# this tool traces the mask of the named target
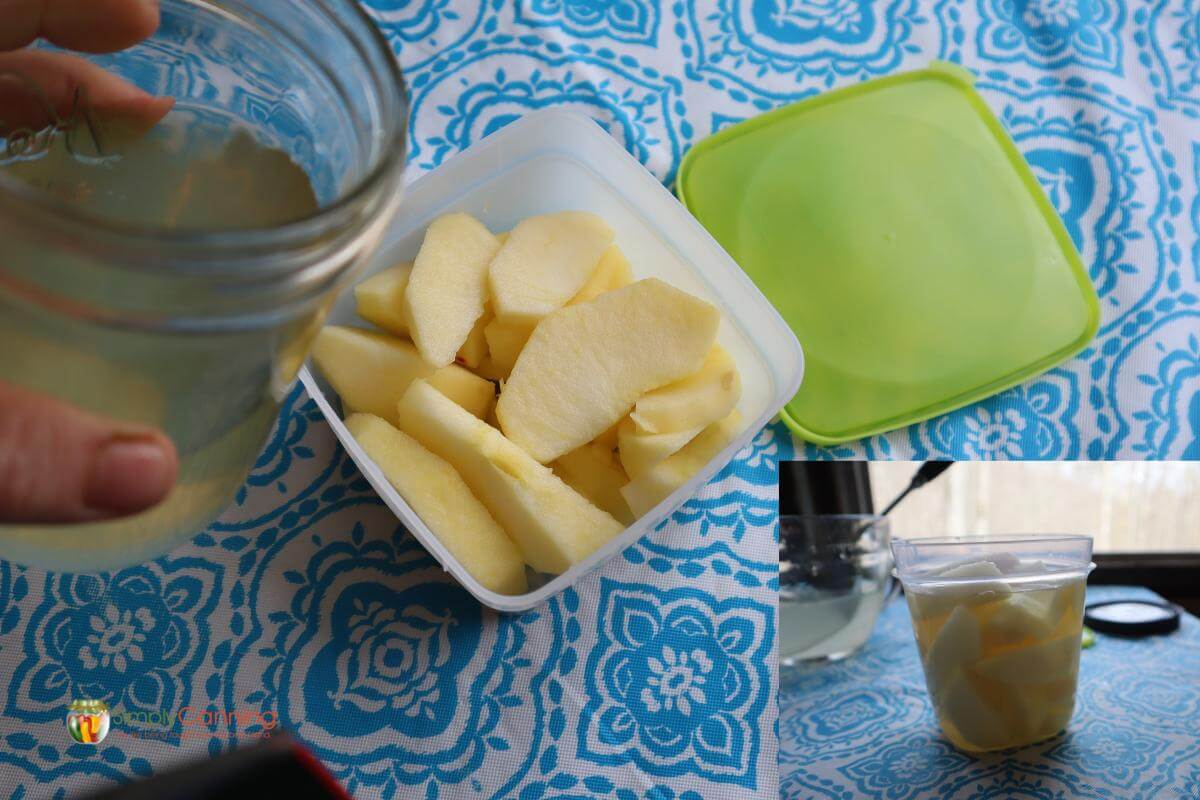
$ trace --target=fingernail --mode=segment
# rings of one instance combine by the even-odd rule
[[[162,500],[169,492],[174,481],[176,470],[176,462],[173,450],[167,442],[156,436],[118,434],[100,446],[94,454],[86,487],[84,500],[88,507],[113,514],[127,514],[143,510]]]

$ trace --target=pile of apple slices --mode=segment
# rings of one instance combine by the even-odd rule
[[[594,213],[565,212],[527,218],[508,233],[493,234],[475,218],[459,212],[440,217],[428,227],[416,259],[379,272],[355,288],[358,314],[385,332],[327,325],[312,348],[315,364],[340,397],[350,433],[429,528],[480,584],[503,595],[527,592],[526,565],[538,573],[559,574],[584,559],[692,477],[733,440],[742,427],[736,408],[742,390],[738,369],[716,340],[720,317],[715,307],[654,278],[636,280],[608,225]]]

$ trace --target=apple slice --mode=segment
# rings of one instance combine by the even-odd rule
[[[727,446],[743,427],[739,413],[735,410],[727,417],[707,427],[679,451],[629,483],[620,490],[637,518],[641,517],[695,475]]]
[[[1012,734],[1008,729],[1003,716],[986,702],[964,672],[958,671],[950,676],[942,687],[936,692],[934,702],[939,717],[953,727],[973,750],[988,750],[1001,748],[1012,741]]]
[[[640,432],[658,434],[701,428],[728,415],[736,406],[741,394],[740,375],[732,359],[724,349],[718,345],[713,347],[699,371],[678,381],[650,392],[639,398],[631,415]]]
[[[493,371],[500,377],[506,379],[511,372],[521,351],[532,333],[534,326],[521,322],[514,322],[493,318],[485,326],[484,333]]]
[[[487,423],[472,416],[425,381],[415,381],[397,406],[400,428],[453,465],[471,489],[520,548],[526,563],[541,573],[559,574],[583,559],[623,530],[623,525],[566,484],[547,467],[538,463]]]
[[[613,244],[607,249],[597,265],[592,275],[584,286],[567,304],[572,305],[586,302],[605,292],[630,284],[634,281],[632,270],[628,260],[617,245]]]
[[[345,420],[346,427],[366,453],[437,538],[479,583],[497,593],[510,595],[523,593],[528,590],[524,562],[519,550],[450,464],[378,416],[356,413]]]
[[[925,655],[924,667],[928,683],[936,695],[948,683],[952,675],[961,672],[980,658],[982,645],[981,626],[974,616],[964,605],[955,607],[932,641]]]
[[[473,370],[475,374],[488,380],[494,382],[501,382],[507,379],[508,372],[500,370],[494,363],[490,355],[484,355],[484,357],[477,367]]]
[[[488,357],[488,347],[485,335],[486,326],[492,319],[490,309],[485,308],[485,312],[476,322],[456,355],[455,361],[473,370],[477,370]]]
[[[622,420],[619,420],[592,440],[592,443],[597,446],[611,453],[618,449],[618,440],[619,430]]]
[[[489,274],[493,306],[497,317],[532,327],[542,318],[561,307],[579,292],[588,281],[613,239],[613,232],[601,218],[591,213],[570,211],[527,218],[515,227],[491,263]]]
[[[983,628],[986,640],[989,644],[1003,646],[1015,644],[1031,637],[1038,640],[1045,639],[1052,634],[1061,614],[1055,615],[1052,609],[1054,589],[1035,591],[1019,591],[1013,592],[995,605]]]
[[[979,675],[1001,683],[1020,685],[1040,684],[1068,677],[1077,670],[1080,651],[1080,631],[1078,629],[1057,638],[1002,651],[975,663],[974,668]]]
[[[719,323],[719,312],[711,305],[651,277],[605,293],[588,302],[563,308],[540,322],[520,354],[498,402],[497,412],[504,434],[544,464],[595,438],[627,414],[641,395],[696,371],[712,346]]]
[[[403,307],[415,345],[423,358],[430,364],[438,367],[450,364],[483,313],[488,294],[488,267],[500,247],[496,238],[479,221],[464,213],[453,213],[438,218],[430,224],[414,263],[404,295]]]
[[[376,415],[390,422],[396,419],[396,404],[413,381],[426,378],[440,391],[474,415],[483,418],[491,411],[495,395],[494,385],[457,365],[436,369],[425,363],[411,342],[381,333],[340,326],[326,326],[317,334],[311,354],[318,369],[339,395],[345,408]]]
[[[368,278],[354,287],[354,291],[358,315],[365,320],[391,333],[398,335],[407,335],[409,331],[408,323],[403,312],[403,298],[412,268],[412,262],[404,262],[383,270]]]
[[[701,431],[703,427],[670,433],[654,434],[640,433],[632,419],[627,417],[618,426],[618,447],[621,464],[631,479],[636,479],[681,449]]]
[[[628,506],[620,492],[620,488],[628,482],[628,477],[613,457],[612,451],[594,443],[589,443],[563,455],[552,464],[553,471],[570,486],[625,525],[633,523],[633,517]]]

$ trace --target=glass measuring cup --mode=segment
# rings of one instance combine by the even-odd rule
[[[92,570],[125,566],[159,554],[202,529],[224,508],[253,465],[328,305],[373,248],[398,199],[408,109],[393,52],[354,0],[162,0],[159,29],[143,42],[115,54],[71,54],[155,96],[173,99],[170,112],[146,131],[101,106],[99,93],[78,92],[60,104],[36,67],[5,72],[0,90],[44,111],[32,128],[10,119],[0,127],[0,380],[52,395],[104,416],[163,429],[174,442],[181,463],[177,485],[163,504],[135,517],[83,525],[0,525],[0,557],[53,569]],[[40,42],[31,51],[52,54],[57,48]]]
[[[1053,736],[1065,729],[1073,712],[1079,664],[1086,578],[1091,570],[1092,538],[1073,534],[902,539],[892,541],[897,575],[904,588],[930,697],[944,735],[959,749],[977,752],[999,750],[1030,744]]]
[[[890,592],[889,522],[885,517],[863,514],[840,514],[836,515],[780,515],[780,528],[779,653],[781,664],[788,666],[805,661],[841,659],[853,653],[865,643]]]

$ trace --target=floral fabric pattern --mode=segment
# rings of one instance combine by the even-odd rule
[[[764,428],[729,467],[621,557],[538,609],[510,617],[489,613],[457,588],[375,498],[302,391],[291,393],[259,462],[223,516],[191,541],[155,562],[101,576],[59,575],[0,562],[0,786],[16,797],[69,797],[232,749],[257,732],[235,725],[153,742],[133,738],[118,725],[97,748],[71,743],[61,718],[74,697],[101,698],[123,713],[202,708],[272,712],[359,798],[690,800],[784,795],[796,797],[898,796],[942,765],[963,778],[935,796],[1145,796],[1200,784],[1195,751],[1150,759],[1156,744],[1197,739],[1186,718],[1122,704],[1121,714],[1082,723],[1076,741],[1089,750],[1100,790],[1063,777],[1077,752],[1064,746],[1036,770],[975,775],[934,738],[909,741],[902,753],[859,752],[828,764],[786,752],[782,780],[776,751],[775,600],[778,586],[774,520],[778,461],[789,458],[1200,458],[1200,10],[1200,0],[676,0],[362,0],[404,69],[411,103],[406,181],[436,167],[459,151],[534,109],[563,106],[590,115],[661,180],[671,184],[685,151],[714,131],[831,88],[947,59],[975,72],[979,91],[1026,156],[1084,257],[1104,307],[1101,331],[1078,358],[988,400],[903,430],[829,449],[797,442],[778,421]],[[902,682],[850,692],[843,707],[780,722],[785,751],[795,724],[811,746],[832,755],[871,727],[910,724],[924,713],[923,694]],[[1184,711],[1195,706],[1184,681],[1146,687]],[[877,654],[903,675],[905,659]]]

